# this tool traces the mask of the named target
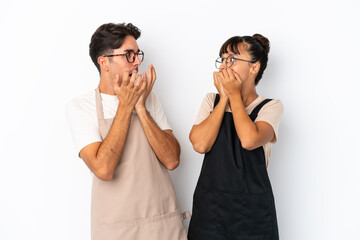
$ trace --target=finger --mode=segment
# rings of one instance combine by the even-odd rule
[[[120,86],[119,81],[119,74],[116,74],[114,81],[114,87],[119,87]]]
[[[136,71],[132,73],[130,80],[129,85],[131,88],[134,87],[134,84],[137,77],[137,71]]]
[[[135,85],[134,86],[136,90],[137,88],[137,91],[140,87],[143,81],[142,74],[138,74],[137,77]]]
[[[147,82],[143,80],[142,79],[141,84],[138,91],[140,95],[145,91],[147,84]]]
[[[151,63],[148,67],[148,74],[150,79],[152,77],[152,73],[151,75],[152,72],[152,68],[153,66]]]
[[[148,76],[145,71],[143,74],[143,80],[147,83],[151,80],[149,75],[149,78]]]
[[[229,76],[228,72],[227,72],[229,68],[226,69],[221,72],[221,73],[226,80],[227,78],[228,80]]]
[[[233,72],[233,70],[229,68],[227,69],[227,73],[230,79],[234,79],[235,78]]]
[[[230,78],[235,76],[234,75],[232,68],[231,70],[231,68],[227,68],[229,69],[226,69],[226,72]]]
[[[217,77],[215,77],[214,80],[214,84],[217,89],[219,88],[219,81]]]
[[[153,78],[153,82],[155,82],[156,78],[157,78],[155,69],[152,65]]]
[[[224,74],[223,76],[223,72],[219,72],[219,75],[218,73],[217,77],[220,83],[223,83],[225,79]]]
[[[141,73],[137,75],[136,80],[134,84],[134,87],[137,91],[139,88],[139,87],[143,80],[142,78],[142,74]]]
[[[129,76],[129,72],[127,71],[125,71],[123,77],[121,85],[122,85],[126,86],[128,83]]]
[[[149,83],[152,87],[156,79],[156,74],[155,69],[152,64],[150,65],[149,66],[148,72],[149,76]]]
[[[236,80],[239,82],[242,82],[240,75],[239,75],[235,72],[233,72]]]
[[[219,72],[214,72],[214,78],[220,79],[219,78],[219,77],[221,73]]]
[[[148,79],[146,72],[143,72],[143,80],[147,81]]]

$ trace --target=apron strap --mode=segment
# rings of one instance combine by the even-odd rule
[[[218,103],[220,99],[220,98],[219,94],[216,94],[216,97],[214,103],[214,107],[212,108],[216,109],[215,108]]]
[[[260,104],[258,104],[255,108],[251,113],[249,116],[253,122],[255,121],[256,117],[257,117],[260,110],[264,105],[272,100],[273,99],[267,99],[263,100]]]
[[[259,104],[255,108],[251,113],[249,116],[252,120],[253,121],[255,121],[256,117],[257,117],[258,113],[263,106],[267,103],[273,99],[266,99],[264,100]],[[215,99],[214,103],[214,107],[212,108],[215,108],[218,103],[220,99],[219,93],[218,95],[217,93]]]
[[[103,108],[102,103],[101,95],[99,89],[99,87],[98,86],[95,90],[95,95],[96,107],[98,123],[99,126],[105,123],[104,116]]]

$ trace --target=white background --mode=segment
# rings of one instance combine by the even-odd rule
[[[65,115],[65,102],[95,88],[99,80],[97,71],[88,54],[88,45],[92,34],[101,24],[109,22],[132,22],[143,31],[138,43],[146,56],[142,66],[144,72],[151,63],[156,67],[158,79],[155,88],[182,148],[181,165],[171,173],[178,198],[182,210],[191,210],[193,193],[199,173],[203,157],[192,149],[188,135],[203,98],[207,92],[215,92],[212,77],[214,61],[223,42],[232,36],[260,33],[270,39],[271,47],[268,66],[258,87],[258,93],[266,97],[282,99],[285,107],[278,143],[274,145],[269,170],[276,200],[280,237],[284,240],[312,240],[359,239],[360,183],[358,103],[360,41],[359,26],[359,4],[356,0],[330,1],[194,1],[57,1],[1,1],[0,10],[1,111],[0,126],[0,240],[27,239],[90,239],[90,203],[91,175],[82,160],[77,158]]]

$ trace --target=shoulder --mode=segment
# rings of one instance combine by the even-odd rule
[[[217,94],[215,93],[207,93],[204,98],[202,104],[203,107],[207,106],[211,108],[213,108],[213,107],[216,97]]]
[[[284,110],[284,106],[281,100],[277,99],[272,99],[272,100],[265,104],[261,110],[259,111],[271,111],[280,115],[282,115]]]
[[[162,105],[158,97],[154,91],[151,91],[147,99],[145,104],[147,109],[153,117],[156,117],[156,115],[162,112],[163,112]]]
[[[66,112],[69,119],[78,118],[81,116],[84,117],[92,119],[95,114],[96,117],[96,108],[95,95],[95,91],[92,91],[77,97],[66,103]]]
[[[151,103],[155,101],[158,101],[158,98],[155,92],[153,91],[155,90],[152,90],[149,95],[147,100]]]
[[[159,99],[155,92],[152,90],[149,95],[147,99],[145,104],[147,109],[151,112],[155,110],[160,105],[161,108],[161,104]]]
[[[79,96],[73,99],[66,103],[66,108],[69,110],[76,110],[80,111],[87,108],[92,105],[95,106],[95,91],[92,91],[85,94]]]
[[[273,99],[267,103],[261,108],[255,121],[265,121],[278,124],[279,123],[284,111],[284,107],[282,102],[278,99]],[[263,98],[264,100],[266,99],[264,98]]]
[[[208,93],[205,95],[205,99],[206,99],[210,102],[214,103],[217,93]]]
[[[73,99],[68,102],[67,102],[66,106],[68,107],[79,108],[84,107],[84,105],[93,104],[95,104],[95,91],[92,91],[85,94],[79,96]]]
[[[164,111],[162,107],[161,103],[156,94],[154,91],[151,91],[146,102],[146,107],[153,119],[159,127],[160,129],[164,130],[168,129],[171,130],[171,127],[168,122]]]

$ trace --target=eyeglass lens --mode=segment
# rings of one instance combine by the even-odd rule
[[[142,51],[137,52],[139,53],[134,53],[133,51],[129,51],[126,55],[127,59],[129,63],[133,63],[135,61],[136,55],[138,56],[140,61],[142,62],[143,60],[144,55]]]

